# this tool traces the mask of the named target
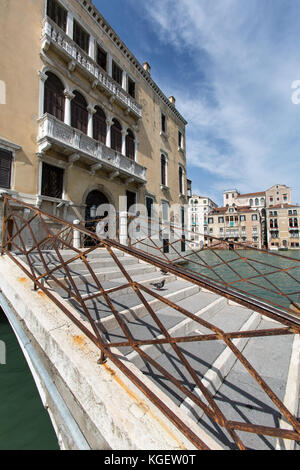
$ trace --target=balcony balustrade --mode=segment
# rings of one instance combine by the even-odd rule
[[[67,60],[69,68],[73,69],[77,66],[85,73],[86,73],[93,78],[94,86],[98,86],[104,90],[110,97],[118,101],[121,106],[129,112],[133,113],[138,119],[142,118],[142,107],[120,86],[86,53],[56,24],[49,17],[45,17],[43,22],[42,35],[42,49],[45,53],[53,45],[59,53]]]
[[[116,151],[89,137],[80,131],[60,121],[56,118],[48,114],[44,114],[39,120],[38,149],[39,153],[43,153],[52,147],[55,147],[65,155],[70,156],[70,162],[78,160],[80,158],[90,166],[91,172],[94,172],[102,167],[109,172],[112,177],[120,176],[124,176],[131,180],[135,181],[142,184],[146,184],[146,168]]]

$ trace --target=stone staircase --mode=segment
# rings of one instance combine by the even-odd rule
[[[223,341],[205,341],[184,343],[179,345],[181,351],[199,377],[214,397],[219,408],[229,420],[253,423],[265,426],[278,426],[281,418],[280,412]],[[204,320],[212,323],[226,332],[272,328],[282,328],[280,324],[265,318],[258,314],[203,289],[172,274],[164,275],[154,266],[143,262],[120,251],[113,250],[132,279],[149,288]],[[234,340],[234,344],[246,357],[282,401],[295,389],[295,384],[290,379],[294,368],[299,369],[299,351],[295,353],[294,337],[289,335],[263,338],[240,339]],[[236,448],[226,430],[207,417],[192,401],[149,362],[141,357],[136,351],[126,346],[118,348],[120,352],[194,420],[225,449]],[[115,309],[121,315],[133,337],[139,340],[151,340],[165,337],[136,293],[129,287],[109,294],[110,298]],[[211,334],[212,332],[147,293],[143,293],[145,298],[171,336],[188,336],[200,334]],[[171,345],[149,345],[142,347],[146,353],[190,390],[196,392],[206,404],[206,401],[174,351]],[[116,318],[102,297],[95,297],[85,302],[90,314],[97,324],[104,338],[111,342],[125,342],[127,339]],[[86,257],[104,289],[114,289],[128,282],[115,262],[104,249],[98,249]],[[82,260],[71,262],[70,269],[72,279],[81,296],[86,299],[99,291],[96,284]],[[267,449],[284,448],[283,442],[279,442],[276,438],[243,432],[238,434],[249,449]],[[49,286],[85,318],[81,305],[52,281],[48,281]],[[59,259],[53,251],[44,253],[49,270],[58,265]],[[37,254],[30,254],[30,258],[36,272],[43,272],[44,268]],[[65,270],[61,269],[55,272],[60,281],[69,286],[70,282],[65,274]],[[156,291],[151,284],[165,279],[165,287],[160,291]],[[75,252],[60,251],[63,261],[71,260]],[[299,407],[299,390],[295,395],[294,406]],[[28,263],[26,257],[20,256],[24,263]],[[289,410],[296,414],[299,410]]]

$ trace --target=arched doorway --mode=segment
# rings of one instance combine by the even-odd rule
[[[106,217],[109,214],[106,211],[103,216],[99,217],[97,214],[97,210],[101,205],[105,204],[109,204],[109,200],[105,194],[98,190],[92,190],[88,195],[86,199],[86,213],[85,211],[86,228],[91,231],[95,233],[98,221],[102,218]],[[95,244],[95,240],[89,237],[85,237],[84,246],[91,246]]]
[[[105,194],[98,190],[92,190],[88,195],[86,199],[86,209],[85,220],[87,221],[92,220],[96,218],[96,212],[99,206],[103,205],[104,204],[109,204],[109,200]]]

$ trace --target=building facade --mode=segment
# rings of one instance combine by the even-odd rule
[[[147,216],[156,203],[161,218],[171,218],[170,207],[176,205],[181,209],[187,202],[185,127],[187,123],[176,108],[175,97],[167,98],[151,77],[151,68],[147,62],[141,65],[90,0],[9,0],[1,10],[0,25],[0,81],[5,84],[5,99],[0,106],[0,189],[65,220],[89,219],[100,204],[111,204],[118,210],[126,210],[134,204],[141,204],[146,207]]]
[[[240,208],[247,207],[259,212],[261,239],[261,247],[274,250],[287,248],[292,249],[299,248],[298,215],[299,207],[292,204],[291,188],[285,185],[277,184],[265,191],[245,194],[240,194],[238,190],[232,190],[224,191],[223,196],[224,204],[227,208],[232,207]],[[254,241],[249,232],[249,241]]]
[[[207,232],[208,238],[208,244],[211,246],[219,244],[217,239],[225,240],[228,242],[235,242],[258,248],[262,247],[261,215],[259,211],[251,208],[250,206],[241,207],[235,206],[229,207],[219,207],[210,212],[208,219],[208,228]]]
[[[270,250],[287,249],[299,249],[300,245],[299,229],[300,217],[300,207],[296,205],[286,204],[273,205],[267,209],[268,231],[268,246]]]
[[[189,239],[191,243],[191,248],[196,249],[203,245],[205,241],[205,237],[204,236],[207,232],[207,227],[208,217],[211,211],[217,207],[217,204],[213,202],[209,197],[199,196],[192,194],[189,200],[188,211],[188,225]]]

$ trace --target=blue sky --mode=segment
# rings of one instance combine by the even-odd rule
[[[181,0],[94,0],[95,5],[142,64],[146,59],[152,67],[152,77],[167,96],[175,95],[177,107],[189,123],[187,127],[187,163],[188,176],[192,179],[194,192],[210,197],[221,205],[223,190],[236,188],[244,193],[265,190],[277,183],[290,185],[294,204],[300,201],[300,105],[292,103],[292,83],[300,79],[300,0]]]

